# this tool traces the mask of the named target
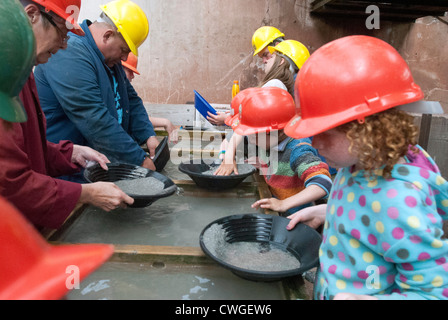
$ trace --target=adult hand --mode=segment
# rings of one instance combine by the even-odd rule
[[[159,145],[159,141],[157,140],[156,136],[152,136],[147,139],[147,147],[149,151],[150,156],[152,159],[155,155],[155,151],[158,145]]]
[[[71,160],[72,162],[81,166],[84,168],[87,166],[87,161],[93,161],[99,163],[104,170],[108,170],[107,163],[111,163],[110,162],[107,157],[103,154],[89,147],[77,145],[73,145],[73,151]]]
[[[315,229],[324,224],[325,220],[326,209],[327,205],[323,204],[321,205],[308,207],[301,210],[287,217],[291,220],[287,227],[288,230],[292,230],[299,222],[303,223]]]
[[[150,170],[156,171],[156,168],[154,163],[153,160],[148,157],[146,157],[141,166]]]
[[[81,196],[79,202],[83,204],[90,204],[103,210],[108,212],[115,209],[120,208],[118,207],[124,208],[134,203],[134,199],[130,197],[126,194],[116,185],[112,183],[108,182],[95,182],[97,183],[86,184],[82,184],[82,189]]]

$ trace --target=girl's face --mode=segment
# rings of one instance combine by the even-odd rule
[[[312,146],[318,150],[319,154],[325,158],[327,163],[330,167],[337,168],[350,167],[354,165],[357,166],[358,164],[358,158],[350,153],[349,152],[350,142],[346,136],[346,133],[343,132],[336,129],[332,129],[325,132],[319,134],[313,137]]]
[[[265,64],[270,60],[271,60],[273,56],[269,51],[268,47],[265,47],[263,50],[258,53],[259,58],[262,59],[262,63]]]
[[[277,55],[274,53],[272,56],[272,58],[268,60],[267,61],[265,64],[265,74],[268,74],[271,70],[275,63],[277,59]],[[285,59],[283,58],[281,58],[280,63],[278,66],[281,66],[285,61]]]
[[[271,58],[266,60],[265,65],[265,74],[268,74],[270,70],[271,70],[274,63],[276,59],[274,58],[276,57],[275,52],[272,56],[271,54]]]

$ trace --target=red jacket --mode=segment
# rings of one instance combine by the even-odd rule
[[[54,178],[63,175],[68,175],[79,171],[79,167],[70,162],[73,150],[73,144],[68,141],[62,141],[58,144],[54,144],[46,140],[46,120],[40,105],[33,74],[31,74],[20,94],[21,99],[28,115],[27,123],[15,123],[9,124],[2,120],[0,122],[0,194],[14,204],[37,228],[44,227],[58,229],[73,210],[81,194],[82,185]]]

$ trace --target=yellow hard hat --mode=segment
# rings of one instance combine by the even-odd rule
[[[276,39],[285,37],[285,36],[281,31],[274,27],[269,26],[265,26],[256,30],[252,38],[252,44],[254,51],[254,56],[264,49],[269,45]]]
[[[145,13],[138,5],[128,0],[116,0],[104,5],[100,6],[102,10],[114,23],[118,30],[122,35],[132,52],[138,57],[138,48],[147,38],[149,31],[149,24]]]
[[[301,69],[304,64],[308,59],[310,57],[310,53],[308,49],[301,42],[294,40],[286,40],[273,47],[271,46],[268,48],[271,54],[278,52],[289,58],[294,62],[298,69]]]

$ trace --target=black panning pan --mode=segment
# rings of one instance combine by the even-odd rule
[[[139,195],[131,194],[127,194],[134,199],[134,204],[129,207],[138,208],[150,206],[154,202],[159,199],[173,195],[177,191],[177,187],[171,179],[157,172],[141,167],[127,164],[109,163],[108,166],[108,171],[105,170],[98,164],[88,167],[84,172],[84,176],[87,181],[92,183],[101,181],[110,182],[116,182],[120,180],[131,180],[152,177],[163,183],[159,183],[154,187],[158,189],[156,190],[151,189],[147,195],[137,194]]]
[[[248,177],[255,173],[257,169],[253,166],[249,164],[238,164],[238,169],[240,174],[236,175],[234,174],[227,176],[218,176],[208,173],[211,170],[219,167],[216,163],[216,159],[201,159],[203,160],[194,159],[187,162],[181,163],[178,168],[178,170],[188,175],[199,187],[211,190],[223,190],[233,188],[240,184],[242,182]]]
[[[303,274],[306,271],[317,266],[319,261],[318,254],[319,249],[322,239],[319,233],[315,230],[303,224],[298,224],[293,230],[289,231],[286,228],[290,220],[284,217],[262,214],[244,214],[230,216],[219,219],[211,223],[205,227],[200,236],[200,245],[205,254],[222,266],[230,270],[236,275],[248,280],[269,282]],[[300,266],[294,269],[278,271],[265,271],[251,270],[230,264],[220,248],[224,245],[238,242],[256,242],[260,243],[260,247],[267,246],[288,252],[300,262]],[[207,231],[217,225],[222,227],[224,240],[217,236],[211,240],[209,235],[204,236]]]
[[[170,152],[168,144],[168,137],[165,137],[160,143],[157,147],[155,151],[155,156],[153,160],[157,172],[161,172],[164,168],[167,163],[170,159]]]

